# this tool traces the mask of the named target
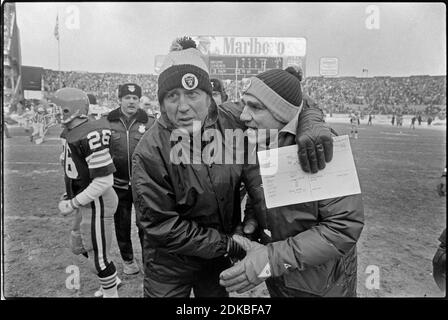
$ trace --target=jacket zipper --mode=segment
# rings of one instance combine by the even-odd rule
[[[128,184],[131,185],[131,172],[129,158],[130,157],[129,152],[129,130],[132,126],[136,121],[135,118],[129,127],[129,129],[126,126],[123,120],[121,118],[120,120],[123,124],[126,130],[127,140],[127,156],[128,170],[129,180]]]

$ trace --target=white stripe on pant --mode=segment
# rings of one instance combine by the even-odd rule
[[[118,198],[114,190],[110,188],[100,197],[96,199],[88,205],[79,208],[82,216],[82,219],[80,227],[83,245],[88,253],[92,266],[94,269],[96,274],[106,269],[109,264],[107,257],[109,252],[113,236],[112,232],[113,216],[118,203]]]

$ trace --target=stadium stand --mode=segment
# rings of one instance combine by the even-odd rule
[[[309,77],[304,80],[303,87],[305,92],[314,99],[328,112],[347,112],[354,106],[362,106],[375,113],[389,114],[399,108],[403,114],[412,114],[419,112],[426,114],[436,114],[446,106],[446,76],[412,76],[410,77],[372,77],[368,78],[346,77],[331,78],[317,77]],[[94,94],[98,100],[98,105],[102,106],[106,105],[110,108],[118,107],[116,89],[119,83],[130,82],[138,83],[142,86],[143,94],[153,102],[157,102],[157,75],[145,74],[96,73],[73,71],[61,71],[60,78],[57,71],[46,69],[44,73],[44,83],[45,95],[48,96],[60,86],[75,87]],[[241,81],[224,81],[227,92],[232,100],[236,100],[235,85],[240,93],[243,86]]]

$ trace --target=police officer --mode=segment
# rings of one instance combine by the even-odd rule
[[[223,84],[221,80],[216,78],[211,78],[210,80],[212,87],[212,96],[217,106],[221,106],[222,105],[228,100],[228,96],[226,92],[225,91]]]
[[[120,107],[110,112],[107,118],[110,123],[112,134],[110,151],[113,159],[114,164],[117,170],[114,174],[114,187],[119,199],[117,210],[114,216],[116,237],[123,263],[123,272],[128,275],[133,274],[137,274],[140,270],[134,258],[131,237],[131,213],[133,201],[131,187],[131,157],[137,144],[147,129],[149,129],[156,119],[140,108],[140,100],[142,93],[141,87],[134,83],[127,83],[119,86],[118,95]],[[138,226],[140,242],[142,243],[143,239],[143,233]]]

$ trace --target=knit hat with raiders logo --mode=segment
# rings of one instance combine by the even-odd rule
[[[161,105],[167,92],[176,88],[183,88],[187,90],[193,90],[197,88],[201,89],[211,96],[212,94],[212,87],[210,81],[208,68],[201,53],[196,47],[196,43],[189,37],[183,37],[175,40],[171,45],[170,52],[165,58],[164,62],[161,68],[161,72],[158,78],[158,100]]]
[[[135,95],[139,97],[137,98],[141,98],[142,92],[142,90],[140,86],[134,83],[125,83],[127,84],[119,85],[118,96],[118,98],[121,98],[127,95]]]
[[[295,68],[287,68],[286,70],[278,69],[272,69],[259,74],[256,76],[251,78],[246,90],[242,93],[254,96],[261,101],[277,120],[283,123],[287,123],[293,119],[302,108],[302,95],[301,84],[302,76]]]

